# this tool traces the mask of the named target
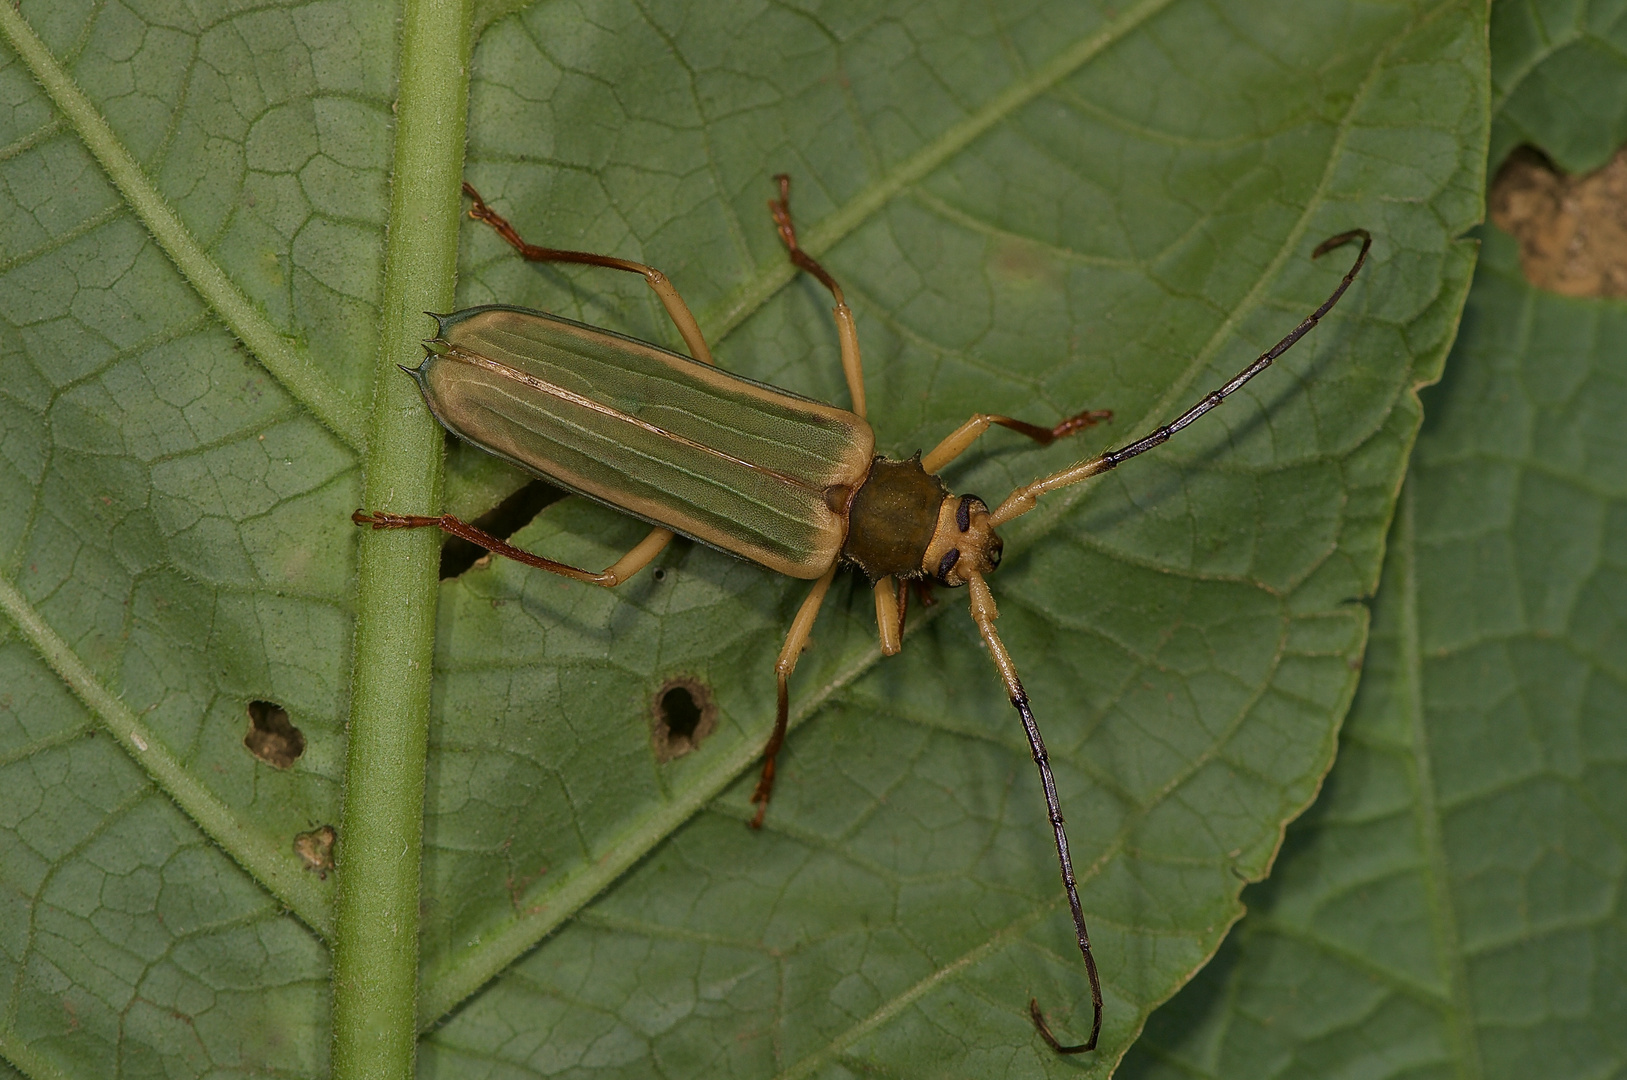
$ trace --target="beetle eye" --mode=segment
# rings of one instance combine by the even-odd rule
[[[942,558],[937,573],[938,580],[945,585],[949,585],[947,576],[951,570],[957,563],[960,557],[960,550],[951,548]]]

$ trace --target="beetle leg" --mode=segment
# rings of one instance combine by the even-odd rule
[[[775,177],[780,189],[780,198],[768,203],[792,263],[815,277],[831,291],[836,301],[834,315],[838,329],[844,375],[849,387],[853,412],[862,418],[866,417],[866,405],[861,358],[856,329],[851,311],[845,302],[842,290],[835,280],[819,263],[800,248],[789,208],[790,178],[788,174],[779,174]]]
[[[788,681],[808,643],[813,625],[837,569],[834,564],[813,586],[794,619],[776,665],[777,689],[777,709],[775,726],[764,748],[764,762],[760,778],[750,801],[759,807],[750,824],[752,828],[761,828],[775,780],[776,757],[783,744],[787,729],[789,708]]]
[[[877,581],[873,587],[881,653],[886,656],[896,655],[901,649],[904,610],[900,604],[900,597],[905,594],[893,577],[889,576]]]
[[[1032,439],[1041,445],[1048,445],[1056,439],[1076,433],[1113,417],[1110,410],[1088,410],[1067,418],[1049,429],[1001,415],[981,413],[975,414],[947,437],[936,447],[922,458],[922,466],[928,473],[935,473],[945,467],[962,453],[992,425],[999,425],[1018,432]]]
[[[614,587],[629,578],[654,560],[672,541],[674,533],[666,528],[654,527],[641,542],[627,552],[610,567],[601,573],[600,578],[608,578],[612,580],[594,582],[609,587]]]
[[[351,516],[356,524],[377,529],[401,529],[434,527],[475,544],[495,554],[578,581],[610,588],[617,586],[654,560],[673,538],[674,534],[665,528],[656,527],[638,544],[605,570],[596,573],[543,557],[516,547],[473,526],[452,515],[431,516],[403,515],[358,510]]]
[[[527,261],[576,263],[615,269],[642,275],[663,305],[695,359],[710,365],[714,364],[709,348],[690,309],[667,277],[660,271],[647,265],[627,260],[585,252],[547,248],[526,243],[506,219],[495,213],[469,183],[465,182],[462,191],[471,199],[470,218],[487,223]]]

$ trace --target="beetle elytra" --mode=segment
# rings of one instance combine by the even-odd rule
[[[375,528],[435,527],[525,564],[583,582],[612,588],[648,565],[678,533],[791,576],[815,581],[792,623],[776,664],[777,710],[753,800],[759,827],[771,796],[789,714],[789,681],[835,574],[844,563],[855,566],[872,584],[881,651],[890,656],[900,650],[908,581],[970,587],[970,612],[1024,728],[1042,783],[1064,887],[1092,992],[1093,1024],[1088,1040],[1069,1047],[1053,1037],[1035,999],[1028,1002],[1033,1022],[1047,1045],[1062,1054],[1093,1050],[1104,1018],[1100,983],[1073,872],[1064,822],[1043,741],[1017,670],[996,629],[997,609],[985,578],[1001,565],[1002,543],[995,529],[1034,509],[1039,497],[1099,475],[1164,442],[1235,392],[1317,325],[1345,293],[1363,265],[1373,240],[1365,229],[1353,229],[1321,242],[1312,257],[1359,239],[1360,251],[1330,297],[1273,347],[1175,419],[1141,438],[1014,489],[993,509],[975,495],[953,495],[937,474],[996,424],[1045,445],[1108,418],[1106,411],[1083,411],[1048,428],[992,413],[975,413],[929,452],[899,461],[874,454],[875,436],[867,421],[861,358],[854,318],[835,279],[799,246],[789,207],[789,177],[779,175],[779,197],[768,204],[792,262],[830,289],[851,410],[840,409],[719,370],[689,308],[667,278],[653,267],[608,256],[531,246],[466,183],[473,218],[486,222],[529,261],[587,264],[641,274],[659,299],[694,357],[541,312],[491,305],[437,317],[438,332],[421,367],[410,369],[434,415],[453,433],[560,486],[643,519],[653,527],[644,539],[603,572],[585,570],[527,552],[453,517],[356,511],[355,522]]]

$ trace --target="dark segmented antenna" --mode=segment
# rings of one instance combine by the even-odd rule
[[[999,526],[1033,509],[1039,497],[1052,491],[1067,487],[1116,467],[1123,462],[1159,445],[1209,411],[1265,369],[1319,323],[1344,294],[1362,267],[1372,243],[1372,237],[1366,229],[1354,229],[1323,241],[1312,253],[1313,259],[1358,238],[1363,243],[1353,265],[1327,300],[1275,345],[1238,373],[1223,386],[1211,392],[1172,422],[1131,443],[1014,490],[992,514],[991,525]]]
[[[1093,1020],[1089,1039],[1077,1045],[1064,1045],[1052,1034],[1036,999],[1029,999],[1030,1016],[1040,1037],[1058,1054],[1078,1054],[1095,1049],[1103,1020],[1103,1001],[1099,978],[1078,893],[1063,818],[1045,746],[1017,672],[994,626],[998,611],[983,576],[972,571],[967,578],[971,593],[971,614],[1007,688],[1010,699],[1020,716],[1040,777],[1053,830],[1061,875],[1092,992]],[[1363,242],[1354,263],[1327,300],[1283,338],[1218,389],[1212,391],[1170,423],[1121,448],[1110,451],[1013,491],[990,516],[990,524],[996,527],[1032,509],[1040,496],[1106,471],[1162,443],[1212,409],[1270,365],[1319,323],[1345,293],[1364,264],[1373,240],[1367,230],[1357,229],[1326,239],[1313,250],[1313,259],[1357,238]]]
[[[1024,689],[1014,665],[995,628],[998,612],[992,594],[981,574],[972,572],[969,576],[971,614],[1005,684],[1012,704],[1019,713],[1043,787],[1049,819],[1053,829],[1060,870],[1076,932],[1077,942],[1085,962],[1092,993],[1093,1021],[1090,1036],[1086,1042],[1071,1046],[1060,1043],[1051,1032],[1035,999],[1030,999],[1030,1013],[1039,1033],[1052,1049],[1061,1054],[1083,1053],[1095,1049],[1103,1018],[1103,1001],[1099,977],[1077,888],[1064,822],[1046,749]]]

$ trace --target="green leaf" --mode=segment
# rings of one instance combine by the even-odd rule
[[[1627,379],[1627,309],[1618,301],[1576,300],[1545,293],[1524,282],[1514,240],[1490,228],[1445,381],[1431,392],[1390,547],[1362,684],[1341,738],[1338,762],[1316,807],[1294,826],[1271,880],[1244,893],[1250,913],[1210,967],[1152,1018],[1121,1075],[1136,1077],[1574,1077],[1619,1075],[1627,1065],[1621,886],[1627,861],[1622,709],[1627,702],[1627,642],[1621,618],[1627,596],[1627,496],[1620,419]],[[1494,56],[1493,71],[1535,66],[1528,79],[1584,97],[1593,78],[1557,53],[1551,58]],[[1493,42],[1510,40],[1508,22],[1531,18],[1532,5],[1508,4],[1495,9]],[[1558,144],[1580,137],[1593,121],[1578,117],[1552,131]]]
[[[27,1076],[327,1070],[326,934],[333,934],[342,1012],[363,954],[402,953],[410,928],[332,910],[332,887],[296,862],[296,837],[340,820],[341,777],[352,785],[337,851],[348,894],[422,910],[422,1050],[432,1071],[650,1075],[1110,1071],[1148,1013],[1210,957],[1292,818],[1316,793],[1353,686],[1386,526],[1420,413],[1413,389],[1437,376],[1468,284],[1486,141],[1485,17],[1470,0],[1411,6],[1150,0],[1131,5],[757,7],[732,0],[673,11],[610,1],[479,12],[470,91],[468,178],[531,239],[652,262],[683,290],[726,368],[845,403],[827,294],[790,270],[765,209],[772,173],[789,170],[804,243],[841,279],[857,314],[880,448],[899,455],[930,445],[979,409],[1050,423],[1086,407],[1114,409],[1113,423],[1043,451],[998,431],[946,472],[952,486],[988,496],[1164,422],[1276,340],[1328,294],[1354,253],[1307,258],[1322,237],[1362,225],[1377,237],[1371,262],[1339,308],[1270,372],[1169,445],[1017,522],[992,587],[1051,750],[1109,1002],[1101,1051],[1063,1062],[1038,1043],[1025,1010],[1035,993],[1064,1034],[1089,1026],[1089,1008],[1028,749],[957,594],[913,614],[903,656],[878,664],[869,590],[846,578],[833,592],[792,685],[796,722],[765,831],[744,828],[757,756],[773,715],[773,657],[805,587],[685,542],[614,594],[495,563],[434,587],[421,581],[429,538],[406,538],[391,600],[391,539],[367,536],[358,591],[349,512],[371,498],[431,498],[435,453],[402,449],[423,417],[387,366],[410,358],[411,300],[450,286],[442,214],[414,210],[456,175],[461,139],[425,137],[419,95],[459,94],[458,33],[431,40],[404,71],[393,8],[340,2],[229,10],[98,4],[0,5],[4,246],[0,380],[0,608],[0,1055]],[[676,346],[678,338],[636,278],[526,266],[483,226],[463,223],[457,303],[528,303]],[[402,689],[396,732],[416,738],[411,630],[437,612],[422,894],[412,887],[413,807],[356,801],[378,771],[413,798],[412,748],[379,740],[382,692]],[[565,499],[518,534],[519,542],[580,565],[603,566],[643,531],[609,510]],[[652,698],[675,675],[699,680],[716,696],[717,728],[693,753],[661,764],[651,744]],[[285,708],[307,749],[287,772],[258,762],[243,745],[254,700]],[[476,514],[519,484],[517,475],[453,449],[446,502]],[[375,1033],[397,1046],[409,1034],[398,1015]],[[351,417],[375,399],[371,434]]]
[[[1536,2],[1497,1],[1492,26],[1493,121],[1489,160],[1496,165],[1520,144],[1540,145],[1562,170],[1578,175],[1602,166],[1627,139],[1627,110],[1621,106],[1627,98],[1627,14],[1617,6],[1568,0]]]
[[[477,52],[469,177],[528,235],[621,252],[669,269],[714,335],[722,364],[818,397],[843,399],[824,295],[805,280],[750,308],[790,273],[765,222],[763,172],[795,174],[794,206],[856,306],[865,340],[873,418],[886,451],[911,453],[978,408],[1052,417],[1110,405],[1120,419],[1090,445],[1131,437],[1223,379],[1324,297],[1342,268],[1305,260],[1320,236],[1369,222],[1386,245],[1333,331],[1287,357],[1288,378],[1013,536],[998,579],[1006,629],[1054,751],[1109,995],[1105,1072],[1151,1007],[1205,960],[1235,915],[1240,878],[1261,875],[1287,818],[1315,791],[1354,674],[1381,537],[1417,413],[1408,389],[1433,376],[1464,291],[1470,252],[1450,239],[1477,212],[1480,25],[1467,5],[1292,29],[1264,10],[1224,26],[1199,8],[1173,5],[1059,32],[1059,15],[1012,29],[1023,64],[968,42],[964,19],[764,14],[746,28],[763,53],[729,52],[707,19],[652,26],[630,13],[589,30],[571,7],[545,7],[490,29]],[[702,549],[684,548],[612,598],[500,565],[448,585],[442,599],[440,718],[431,773],[424,1011],[429,1020],[556,932],[430,1037],[436,1068],[462,1073],[493,1055],[531,1072],[802,1074],[852,1068],[983,1073],[996,1061],[1055,1068],[1024,1015],[1031,992],[1071,1031],[1088,1024],[1088,1005],[1027,748],[956,597],[945,596],[895,660],[877,666],[867,590],[837,591],[792,687],[801,717],[764,835],[744,830],[753,761],[771,714],[773,653],[802,591]],[[492,236],[466,244],[465,300],[525,302],[677,343],[639,283],[526,268]],[[698,754],[652,769],[647,741],[651,698],[672,675],[698,676],[717,693],[722,722]],[[522,538],[582,565],[601,565],[641,532],[598,509],[561,503]],[[992,438],[951,483],[994,497],[1083,448],[1033,452]],[[1257,66],[1266,44],[1284,62],[1329,71],[1318,88]],[[1175,77],[1214,53],[1228,45],[1202,87]],[[1191,94],[1191,112],[1151,93],[1173,77]],[[584,127],[551,138],[549,117],[569,114]],[[869,158],[825,148],[838,139],[868,146]],[[1049,85],[1051,57],[1074,65]],[[1414,148],[1392,168],[1389,141]]]

